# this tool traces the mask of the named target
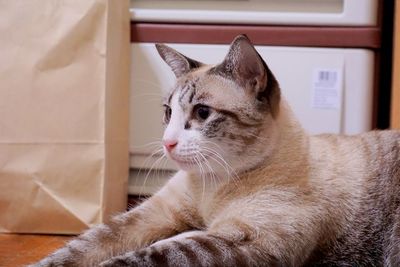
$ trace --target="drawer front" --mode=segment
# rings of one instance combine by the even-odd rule
[[[372,26],[377,25],[378,0],[270,0],[266,1],[254,0],[218,0],[210,1],[188,0],[183,1],[177,0],[131,0],[131,18],[133,21],[148,22],[169,22],[174,23],[178,22],[193,23],[244,24],[295,25],[310,25],[363,26]]]

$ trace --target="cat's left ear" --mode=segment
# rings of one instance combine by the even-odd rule
[[[155,44],[156,48],[158,52],[162,58],[170,67],[174,73],[177,78],[178,78],[190,72],[190,71],[203,65],[202,63],[187,57],[170,47],[166,45],[162,44]]]
[[[279,109],[280,93],[279,84],[265,62],[258,53],[246,35],[239,35],[232,42],[228,53],[223,62],[215,67],[211,71],[233,80],[244,89],[247,93],[252,95],[262,102],[267,102],[274,117],[276,116]]]
[[[265,64],[246,35],[238,35],[231,44],[229,51],[224,60],[217,68],[219,73],[223,73],[228,76],[250,93],[258,94],[258,93],[266,88],[267,82],[267,70]]]

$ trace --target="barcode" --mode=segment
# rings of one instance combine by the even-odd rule
[[[323,70],[318,72],[318,82],[325,83],[336,83],[337,79],[337,71],[331,71]]]
[[[337,69],[319,68],[313,70],[312,93],[312,107],[320,109],[341,109],[342,82],[342,69]]]

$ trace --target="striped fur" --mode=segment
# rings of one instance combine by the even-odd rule
[[[133,252],[129,252],[124,255],[114,258],[102,264],[102,266],[192,266],[253,266],[257,263],[251,255],[247,248],[235,243],[228,239],[199,232],[195,234],[186,236],[185,234],[167,240],[163,242],[158,242],[146,248]]]
[[[298,123],[284,99],[280,98],[278,82],[245,36],[240,36],[235,39],[225,60],[220,65],[210,66],[194,61],[163,45],[158,45],[158,49],[177,77],[177,85],[165,96],[165,104],[168,111],[164,138],[178,140],[174,148],[166,152],[182,169],[157,193],[139,206],[112,219],[110,223],[92,228],[34,266],[183,266],[400,266],[400,131],[376,131],[353,136],[323,135],[309,136]]]

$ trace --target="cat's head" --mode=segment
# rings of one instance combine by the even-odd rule
[[[192,172],[210,173],[210,172],[234,174],[254,167],[267,157],[272,150],[277,133],[275,123],[279,112],[280,92],[278,83],[265,63],[246,36],[240,35],[234,39],[223,62],[217,65],[207,65],[191,59],[165,45],[157,44],[157,50],[166,63],[170,66],[177,79],[175,86],[166,93],[164,100],[165,113],[164,120],[166,127],[163,137],[164,151],[181,169]]]

